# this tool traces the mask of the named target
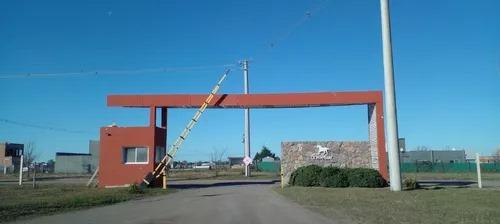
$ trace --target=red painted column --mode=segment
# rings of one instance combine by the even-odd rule
[[[376,104],[376,109],[377,135],[378,151],[379,167],[379,171],[384,178],[384,179],[389,180],[387,161],[386,153],[385,136],[384,119],[383,114],[384,116],[383,109],[383,100],[381,96],[380,99]]]

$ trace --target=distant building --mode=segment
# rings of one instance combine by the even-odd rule
[[[260,161],[265,162],[274,162],[275,160],[275,158],[268,156],[261,159],[263,160]]]
[[[413,163],[419,161],[427,161],[435,163],[462,163],[466,162],[466,157],[465,150],[431,150],[427,151],[404,151],[400,153],[400,158],[401,162],[406,163]]]
[[[89,140],[89,153],[80,153],[60,152],[56,152],[55,171],[57,173],[90,173],[94,172],[97,168],[99,163],[99,141],[93,140]]]
[[[498,163],[500,159],[500,157],[496,156],[480,156],[480,158],[479,158],[481,163]],[[475,159],[474,160],[475,162]]]
[[[0,167],[3,173],[5,167],[5,171],[13,172],[14,170],[18,170],[19,168],[20,158],[23,153],[24,149],[24,145],[23,144],[11,143],[3,142],[5,143],[0,143]]]
[[[243,159],[245,158],[243,157],[228,157],[229,165],[230,167],[237,166],[243,166],[244,164]]]

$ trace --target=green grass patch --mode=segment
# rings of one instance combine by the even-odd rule
[[[404,177],[410,177],[415,178],[418,180],[477,180],[477,174],[468,172],[466,173],[436,173],[432,172],[416,173],[409,173],[405,172],[401,174]],[[486,172],[481,174],[482,178],[482,180],[500,180],[500,173],[486,173]]]
[[[418,190],[398,192],[392,192],[387,188],[341,188],[303,187],[288,187],[283,189],[276,188],[276,191],[290,199],[306,207],[342,223],[500,223],[500,189],[493,189],[446,188],[437,190]]]
[[[79,185],[43,185],[35,189],[30,186],[19,187],[12,185],[0,186],[0,222],[5,222],[24,217],[52,214],[57,213],[103,205],[107,205],[134,199],[138,199],[150,196],[162,195],[168,192],[158,188],[148,188],[143,191],[131,191],[130,188],[117,188],[111,189],[93,188],[89,188]],[[167,191],[172,193],[172,188]]]

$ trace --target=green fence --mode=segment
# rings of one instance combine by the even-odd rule
[[[256,164],[256,168],[258,171],[265,172],[270,172],[279,173],[280,171],[280,162],[257,162]]]
[[[471,162],[459,163],[443,163],[441,162],[433,163],[426,161],[422,161],[424,162],[404,163],[401,164],[401,172],[451,172],[449,173],[458,172],[476,172],[476,163]],[[481,171],[486,172],[500,172],[500,163],[481,163]]]

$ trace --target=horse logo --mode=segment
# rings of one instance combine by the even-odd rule
[[[318,154],[323,155],[327,155],[329,150],[329,148],[321,146],[322,145],[316,145],[316,147],[318,150]]]

